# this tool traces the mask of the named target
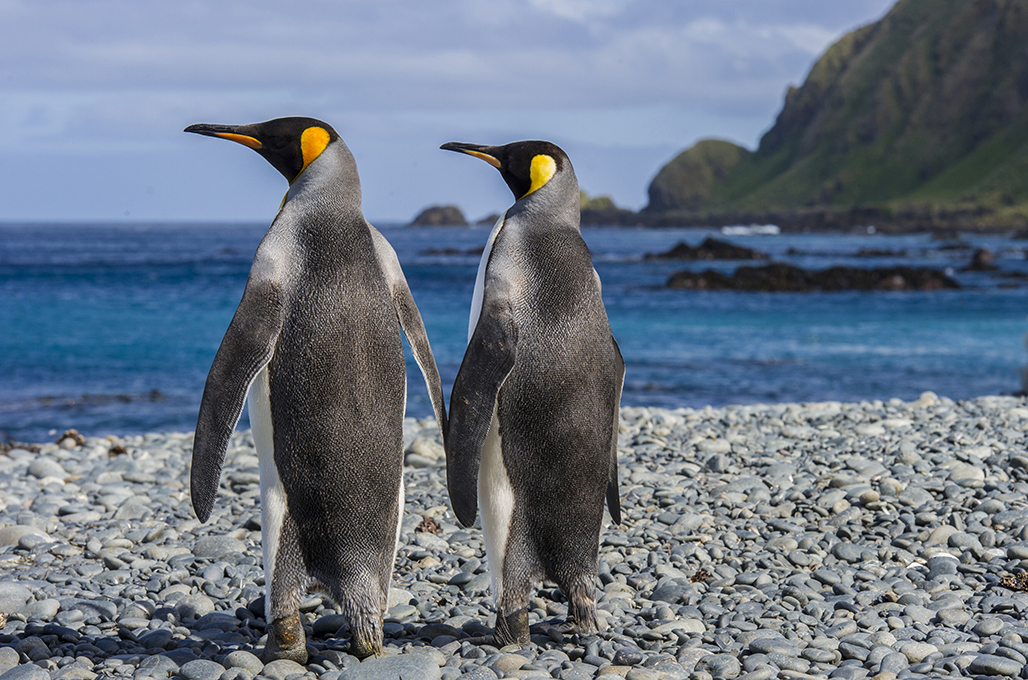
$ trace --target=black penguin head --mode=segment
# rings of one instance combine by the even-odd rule
[[[553,177],[571,168],[570,162],[564,151],[554,144],[546,141],[519,141],[500,146],[490,146],[453,142],[444,144],[439,148],[464,153],[484,160],[498,169],[517,201],[546,185]]]
[[[254,124],[240,125],[193,124],[187,127],[184,131],[231,140],[255,150],[278,170],[292,183],[314,159],[320,155],[328,145],[340,138],[332,127],[316,119],[304,117],[287,117]]]

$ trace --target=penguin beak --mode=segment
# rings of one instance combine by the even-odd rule
[[[250,135],[241,133],[243,129],[250,126],[239,126],[208,124],[194,124],[185,128],[184,131],[208,136],[218,137],[236,142],[255,150],[260,150],[263,146],[262,142],[258,139]]]
[[[501,162],[496,156],[498,147],[480,145],[456,142],[451,142],[441,145],[440,149],[459,152],[467,154],[485,161],[497,169],[501,168]]]

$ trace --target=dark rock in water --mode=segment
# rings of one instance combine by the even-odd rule
[[[905,257],[907,252],[900,250],[878,249],[868,248],[861,248],[856,252],[856,257],[865,258],[888,257]]]
[[[458,206],[450,205],[448,206],[431,206],[425,209],[415,217],[410,226],[469,226],[462,212]]]
[[[498,213],[493,213],[480,219],[475,222],[475,226],[492,226],[499,220],[500,216]]]
[[[773,292],[809,292],[813,291],[874,290],[897,291],[911,290],[928,291],[960,288],[959,284],[942,272],[934,269],[902,267],[867,269],[840,266],[818,271],[810,271],[782,263],[774,263],[758,267],[740,267],[731,276],[711,269],[702,272],[682,271],[674,273],[668,281],[667,287],[703,290],[727,290]]]
[[[995,271],[997,268],[994,255],[991,251],[985,248],[979,248],[974,251],[971,263],[962,269],[962,271]]]
[[[768,255],[752,249],[708,237],[698,247],[692,247],[681,241],[668,251],[661,253],[650,253],[645,256],[646,260],[661,259],[694,260],[762,260],[769,259]]]
[[[439,248],[441,249],[432,248],[419,251],[419,255],[428,256],[450,256],[473,255],[480,255],[484,252],[484,247],[478,247],[465,250],[454,248]]]

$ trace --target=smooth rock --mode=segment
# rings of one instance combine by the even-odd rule
[[[197,540],[193,549],[193,554],[198,557],[208,557],[216,559],[220,559],[235,554],[245,552],[246,548],[245,544],[240,540],[227,536],[206,536]]]
[[[0,680],[50,680],[50,674],[35,664],[23,664],[14,667],[0,675]]]
[[[218,680],[226,669],[221,664],[205,659],[198,659],[183,664],[179,670],[179,675],[186,680]]]
[[[1000,656],[987,654],[980,654],[971,661],[966,670],[970,675],[1001,676],[1014,676],[1019,674],[1022,668],[1022,664],[1014,660]],[[3,676],[0,676],[0,680],[3,680]]]
[[[440,667],[426,654],[409,653],[400,655],[367,659],[358,666],[348,669],[348,680],[399,680],[409,678],[416,678],[420,680],[439,680],[441,676]],[[267,675],[267,667],[265,667],[264,675]]]

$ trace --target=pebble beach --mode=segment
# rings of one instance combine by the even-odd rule
[[[385,627],[385,656],[362,661],[347,654],[348,633],[331,602],[314,595],[301,605],[311,657],[306,667],[286,660],[261,664],[264,631],[258,463],[249,432],[237,432],[230,445],[217,501],[210,522],[201,525],[191,512],[188,485],[191,432],[100,438],[68,436],[55,443],[20,446],[0,453],[0,680],[91,679],[101,677],[207,680],[317,678],[328,680],[559,678],[746,680],[817,677],[894,679],[951,676],[1028,677],[1028,399],[989,396],[958,402],[926,392],[916,401],[783,404],[694,409],[622,408],[619,453],[623,524],[602,529],[597,600],[604,631],[594,636],[533,635],[532,645],[500,649],[461,642],[491,624],[493,613],[481,530],[459,528],[448,506],[442,448],[434,420],[405,420],[406,503]],[[562,617],[566,606],[554,584],[544,584],[529,606],[531,623]]]

